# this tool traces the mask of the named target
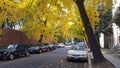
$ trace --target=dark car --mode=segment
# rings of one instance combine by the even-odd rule
[[[43,43],[41,47],[42,49],[42,51],[50,51],[49,44],[47,43]]]
[[[50,44],[48,45],[50,50],[55,50],[56,49],[56,45],[52,44]]]
[[[42,49],[38,46],[34,46],[30,47],[30,53],[42,53]]]
[[[47,43],[38,43],[36,44],[31,47],[30,48],[30,53],[41,53],[46,51],[50,51],[50,49]]]
[[[13,44],[14,45],[9,45],[7,48],[0,50],[0,58],[3,59],[7,59],[11,60],[18,56],[22,55],[27,56],[29,55],[29,46],[27,45]]]

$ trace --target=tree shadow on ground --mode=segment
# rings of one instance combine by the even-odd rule
[[[115,67],[111,62],[107,60],[103,60],[102,62],[98,62],[92,61],[92,68],[115,68]]]

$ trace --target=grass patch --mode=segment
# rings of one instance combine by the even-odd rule
[[[113,57],[120,60],[120,55],[114,54],[110,56],[112,56]]]
[[[114,54],[114,51],[113,51],[109,49],[101,49],[102,52],[106,54]]]
[[[120,60],[120,51],[119,53],[114,53],[116,54],[112,56],[114,56],[118,59]]]
[[[109,49],[101,49],[102,53],[109,54],[113,57],[114,57],[120,60],[120,54],[118,52],[118,54],[113,51]]]

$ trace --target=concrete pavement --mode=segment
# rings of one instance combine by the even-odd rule
[[[115,54],[104,54],[104,57],[112,63],[115,67],[116,68],[120,68],[120,59],[118,59],[112,56],[113,55]]]

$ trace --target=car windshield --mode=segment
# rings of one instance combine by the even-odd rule
[[[9,49],[13,49],[17,47],[17,45],[10,45],[6,48]]]
[[[84,47],[82,46],[73,46],[69,49],[72,50],[84,50]]]

